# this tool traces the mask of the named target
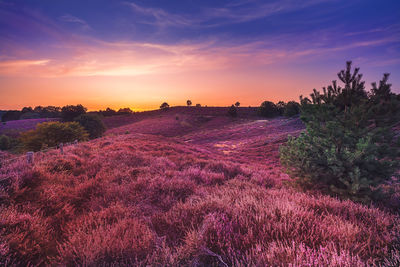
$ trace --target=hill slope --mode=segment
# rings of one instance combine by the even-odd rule
[[[278,147],[289,134],[298,134],[303,128],[297,119],[252,120],[247,118],[232,119],[218,115],[197,123],[191,114],[180,115],[178,119],[172,114],[141,121],[110,130],[106,137],[66,148],[63,156],[54,151],[36,155],[36,165],[30,166],[21,160],[0,169],[1,192],[0,229],[0,263],[7,264],[106,265],[213,266],[274,266],[285,265],[361,266],[374,263],[397,264],[400,257],[399,248],[400,216],[379,209],[316,194],[298,192],[284,184],[288,178],[281,170],[278,159]]]

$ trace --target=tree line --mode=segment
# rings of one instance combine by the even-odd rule
[[[85,109],[86,113],[87,109],[81,105],[77,105],[75,106],[71,105],[67,105],[62,107],[52,106],[36,106],[35,108],[29,107],[24,107],[20,110],[9,110],[1,112],[1,121],[4,122],[15,120],[31,119],[48,118],[60,118],[64,119],[69,113],[71,108],[80,109]],[[133,112],[130,108],[120,108],[119,110],[115,110],[110,108],[106,108],[105,110],[94,111],[89,113],[95,113],[99,115],[107,117],[110,116],[132,114]]]

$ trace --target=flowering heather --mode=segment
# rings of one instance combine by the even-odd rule
[[[287,185],[288,177],[282,173],[278,156],[278,146],[286,140],[287,134],[297,135],[303,128],[298,119],[277,119],[266,121],[214,117],[205,122],[194,123],[190,114],[180,115],[181,120],[192,124],[183,127],[173,114],[109,130],[105,137],[65,148],[62,156],[55,150],[36,154],[34,166],[28,165],[22,158],[0,168],[1,203],[0,212],[0,265],[69,265],[202,266],[363,266],[372,265],[399,266],[400,216],[386,209],[341,200],[313,192],[300,192]],[[161,126],[146,127],[160,122]],[[179,131],[187,126],[189,131]],[[170,123],[170,127],[162,128]]]
[[[9,135],[14,137],[18,136],[20,132],[24,132],[30,130],[35,129],[36,125],[40,123],[50,121],[54,121],[58,119],[50,118],[44,118],[42,119],[30,119],[20,120],[8,121],[4,123],[0,123],[0,135],[3,134]]]

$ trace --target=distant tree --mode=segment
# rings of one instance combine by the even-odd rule
[[[37,106],[34,108],[34,112],[37,113],[41,113],[43,109],[43,107],[41,106]]]
[[[343,83],[345,87],[338,86],[335,81],[321,92],[314,89],[310,99],[301,97],[301,118],[306,127],[306,131],[296,138],[289,138],[288,143],[280,148],[281,164],[286,167],[288,172],[299,184],[307,187],[311,185],[318,185],[332,194],[358,201],[367,202],[382,196],[379,190],[381,185],[392,178],[399,169],[400,145],[400,139],[392,129],[400,120],[400,103],[395,94],[391,93],[391,85],[387,83],[389,74],[385,74],[378,87],[375,83],[369,94],[365,91],[365,86],[358,68],[352,71],[351,62],[347,62],[346,69],[339,72],[338,77]]]
[[[32,114],[33,110],[32,107],[23,107],[21,111],[22,113],[26,113],[31,112]]]
[[[160,105],[160,109],[165,110],[169,108],[169,104],[166,102],[165,102]]]
[[[2,119],[3,122],[15,120],[19,120],[22,113],[21,111],[14,110],[11,110],[7,111],[3,114]]]
[[[82,114],[85,114],[87,110],[85,107],[80,104],[76,105],[69,105],[62,107],[61,112],[61,116],[64,122],[65,121],[72,121],[77,117]]]
[[[187,106],[191,106],[192,105],[192,101],[191,100],[187,100],[186,104],[187,102]]]
[[[284,111],[286,107],[286,103],[283,101],[279,101],[276,105],[279,115],[283,115]]]
[[[20,117],[19,119],[23,120],[28,119],[36,119],[41,118],[41,117],[39,113],[31,112],[25,112],[27,113],[23,113]]]
[[[120,108],[118,111],[118,114],[131,114],[134,112],[128,107],[124,108]]]
[[[47,107],[42,107],[40,114],[40,117],[45,118],[52,118],[61,117],[61,109],[60,107],[52,106],[45,106]]]
[[[291,117],[296,115],[300,113],[300,104],[294,101],[289,101],[285,106],[283,113],[283,115],[287,117]]]
[[[25,132],[20,134],[20,139],[25,150],[29,150],[38,151],[50,147],[54,147],[62,143],[71,142],[75,140],[83,141],[88,139],[88,134],[83,127],[77,122],[44,122],[36,126],[36,129]]]
[[[237,107],[241,106],[240,105],[240,102],[236,102],[235,105]]]
[[[231,105],[231,106],[228,110],[228,115],[232,117],[237,117],[237,107],[233,105]]]
[[[194,106],[198,107],[201,107],[201,104],[197,104]]]
[[[103,122],[100,117],[96,114],[81,114],[74,120],[84,127],[87,132],[89,133],[89,137],[90,139],[97,138],[102,136],[106,129],[106,128]]]
[[[274,103],[270,101],[264,101],[260,106],[258,110],[259,115],[265,117],[273,117],[278,115],[279,113],[278,109]]]
[[[117,111],[115,111],[115,110],[108,107],[107,107],[105,111],[100,111],[100,113],[104,116],[108,117],[109,116],[113,116],[117,115]]]

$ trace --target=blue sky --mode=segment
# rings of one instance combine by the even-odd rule
[[[84,86],[94,88],[99,81],[108,77],[110,83],[132,82],[152,92],[161,94],[158,100],[135,89],[131,97],[140,100],[137,105],[145,107],[145,98],[152,98],[146,106],[151,106],[162,98],[179,102],[179,90],[171,93],[171,87],[160,88],[160,84],[175,77],[173,84],[183,90],[191,90],[192,84],[198,84],[196,78],[209,81],[203,86],[210,86],[214,81],[216,90],[223,95],[230,87],[252,105],[261,102],[245,95],[243,89],[261,97],[277,99],[282,91],[282,99],[294,99],[299,95],[328,84],[344,65],[346,60],[352,60],[361,70],[368,83],[380,79],[383,72],[390,72],[394,91],[400,93],[400,1],[345,1],[339,0],[273,1],[242,0],[234,1],[158,1],[149,0],[135,1],[84,1],[44,0],[40,1],[0,0],[0,80],[3,91],[18,90],[21,98],[48,81],[55,87],[57,83],[66,82],[85,90]],[[205,102],[209,91],[193,87],[194,95]],[[284,77],[293,81],[281,87],[277,86]],[[85,80],[77,84],[72,83],[73,77]],[[20,79],[28,81],[32,88],[23,85]],[[117,91],[126,92],[124,85],[120,84]],[[227,98],[221,105],[229,104],[233,99]],[[102,96],[107,97],[106,89],[101,87]],[[31,103],[20,100],[15,106]],[[89,89],[86,95],[94,103]],[[182,79],[182,73],[191,78]],[[116,99],[112,99],[116,105],[121,104]],[[15,96],[7,101],[17,101]],[[269,88],[269,84],[280,89]]]

